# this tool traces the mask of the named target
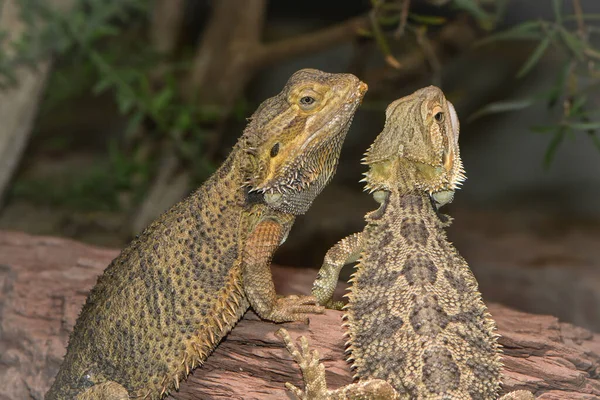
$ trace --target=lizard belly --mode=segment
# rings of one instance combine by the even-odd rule
[[[368,227],[370,237],[355,275],[347,313],[351,350],[357,374],[360,379],[372,378],[383,379],[391,383],[397,391],[415,399],[495,399],[499,388],[500,366],[493,324],[486,316],[486,309],[476,289],[477,285],[468,267],[448,241],[434,214],[421,215],[417,218],[388,211],[383,220]]]

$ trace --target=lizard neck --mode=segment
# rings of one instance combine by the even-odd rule
[[[242,146],[238,143],[231,152],[219,168],[215,172],[195,193],[196,199],[201,199],[208,195],[209,197],[216,196],[216,198],[226,198],[230,200],[228,207],[234,205],[237,207],[249,205],[262,202],[262,198],[248,198],[248,189],[245,185],[247,178],[247,171],[246,173],[248,155]]]
[[[431,228],[436,231],[443,231],[444,225],[443,215],[441,217],[430,197],[426,192],[420,191],[405,191],[395,188],[391,190],[379,191],[374,196],[381,206],[378,209],[366,215],[366,223],[373,225],[384,225],[389,228],[396,224],[400,224],[407,218],[414,218],[420,220],[427,228]]]

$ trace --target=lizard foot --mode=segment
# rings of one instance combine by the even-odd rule
[[[299,350],[287,330],[281,327],[276,333],[283,341],[292,358],[298,363],[302,373],[305,386],[305,391],[287,382],[285,387],[299,400],[327,400],[329,398],[325,376],[325,366],[320,362],[318,350],[310,350],[307,339],[303,336],[299,338],[300,346]]]
[[[499,400],[533,400],[536,398],[535,397],[531,392],[523,390],[520,390],[516,391],[510,392],[502,396]]]
[[[320,314],[324,313],[325,307],[318,305],[316,299],[312,296],[302,296],[292,295],[289,296],[277,298],[272,310],[270,314],[265,319],[276,322],[283,322],[302,321],[308,324],[308,314]]]
[[[345,305],[346,303],[343,301],[336,301],[330,300],[325,304],[325,308],[335,310],[341,311]]]

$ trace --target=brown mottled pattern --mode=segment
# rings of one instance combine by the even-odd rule
[[[450,218],[438,213],[438,208],[452,201],[454,192],[465,178],[458,147],[459,125],[455,109],[438,87],[429,86],[395,101],[387,107],[384,129],[367,151],[364,161],[369,167],[365,187],[381,206],[366,216],[367,225],[363,231],[341,240],[329,250],[311,290],[321,304],[334,304],[332,298],[341,268],[345,265],[359,260],[356,273],[352,276],[345,325],[349,331],[348,352],[358,381],[335,390],[327,389],[324,369],[304,342],[300,352],[287,334],[282,333],[286,346],[302,370],[306,390],[287,385],[298,399],[330,400],[353,399],[433,399],[442,400],[497,399],[500,386],[500,358],[494,325],[479,294],[476,281],[467,264],[448,241],[444,230],[451,222]],[[534,395],[525,391],[516,391],[504,396],[500,400],[532,400]]]
[[[312,69],[304,69],[291,76],[281,93],[265,101],[253,115],[244,133],[223,165],[197,191],[162,215],[129,244],[104,272],[91,292],[74,327],[64,361],[52,387],[46,396],[47,400],[75,399],[79,400],[137,398],[156,400],[175,389],[193,368],[203,363],[214,348],[250,306],[264,319],[277,322],[305,320],[308,314],[323,311],[311,298],[276,296],[269,265],[273,253],[288,233],[296,215],[304,213],[335,172],[341,147],[353,116],[367,87],[351,74],[330,74]],[[300,100],[307,97],[313,100],[305,107]]]
[[[227,227],[238,218],[235,206],[243,201],[243,192],[239,191],[233,196],[225,175],[231,172],[227,164],[219,171],[221,180],[216,175],[198,191],[183,202],[178,204],[156,221],[111,263],[90,294],[70,338],[71,347],[63,364],[72,368],[61,368],[57,381],[73,377],[89,387],[93,382],[114,381],[121,383],[129,393],[143,395],[150,390],[157,395],[164,386],[167,373],[181,369],[183,359],[191,366],[198,365],[244,313],[249,303],[235,285],[241,272],[237,261],[240,230]],[[83,365],[70,359],[87,354],[91,361]],[[228,303],[233,305],[235,317],[226,319],[219,316],[226,315]],[[77,385],[72,385],[73,389],[63,394],[72,399],[77,393]],[[213,209],[221,209],[221,218],[210,216]],[[219,324],[224,329],[213,329]],[[207,329],[215,330],[209,336]],[[158,230],[162,235],[153,235]],[[214,302],[219,297],[222,301]]]
[[[371,378],[383,379],[391,383],[399,393],[410,392],[412,398],[435,399],[451,398],[462,399],[494,399],[499,389],[499,359],[492,321],[485,317],[485,307],[476,289],[477,285],[467,265],[447,240],[442,224],[425,195],[402,195],[392,191],[384,216],[375,223],[367,225],[367,233],[370,238],[363,250],[365,257],[357,267],[347,312],[352,354],[357,375],[362,381]],[[392,236],[383,248],[380,243],[384,232]]]

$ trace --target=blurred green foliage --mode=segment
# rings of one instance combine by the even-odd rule
[[[133,191],[132,177],[136,176],[147,182],[148,172],[145,163],[139,163],[124,155],[118,148],[115,142],[111,141],[108,160],[81,170],[73,170],[54,177],[27,178],[16,180],[11,189],[11,196],[15,199],[25,200],[34,204],[66,207],[72,210],[85,211],[117,211],[123,208],[124,198],[130,203],[138,203],[142,194],[142,190]],[[124,193],[128,196],[117,196]]]
[[[203,108],[181,97],[182,78],[190,68],[190,56],[183,55],[167,60],[152,51],[148,38],[152,2],[148,0],[75,0],[74,7],[68,12],[57,12],[43,0],[16,0],[21,7],[21,17],[28,27],[24,34],[8,43],[7,32],[0,32],[0,42],[7,51],[0,51],[0,90],[16,83],[14,72],[19,65],[34,68],[38,59],[52,55],[58,57],[61,67],[52,74],[41,114],[48,113],[86,93],[109,94],[128,123],[118,142],[111,141],[107,146],[110,161],[85,174],[75,174],[57,186],[44,182],[20,181],[13,186],[12,195],[25,198],[35,198],[38,193],[46,193],[53,201],[81,208],[119,208],[118,193],[125,191],[133,193],[136,198],[147,188],[158,161],[150,147],[173,146],[180,158],[200,181],[214,168],[203,152],[206,135],[205,127],[220,119],[219,110]],[[493,113],[516,111],[544,102],[550,108],[563,107],[560,120],[550,124],[532,127],[534,131],[550,135],[545,164],[549,165],[558,147],[567,136],[583,131],[600,150],[598,112],[589,99],[590,92],[600,85],[600,70],[596,64],[600,59],[600,51],[591,45],[591,38],[600,34],[599,15],[584,14],[577,0],[550,0],[554,11],[553,20],[531,20],[498,32],[496,27],[502,22],[509,6],[518,6],[506,0],[427,0],[432,5],[447,5],[451,11],[427,15],[412,12],[410,0],[371,0],[371,29],[361,34],[373,38],[389,65],[399,67],[389,41],[410,38],[423,48],[432,70],[434,84],[440,79],[434,52],[428,51],[430,30],[445,24],[452,13],[468,13],[487,36],[479,42],[480,46],[502,41],[530,41],[535,44],[528,58],[517,73],[516,79],[521,79],[531,73],[550,49],[555,49],[562,59],[562,65],[552,86],[542,93],[524,99],[508,100],[489,104],[471,116],[471,120]],[[248,114],[247,106],[242,100],[233,114],[242,118]],[[159,64],[161,68],[160,80],[151,78]],[[68,146],[68,141],[55,140],[53,147]]]
[[[600,116],[598,112],[598,106],[591,101],[590,94],[600,88],[600,50],[593,45],[592,36],[600,34],[600,15],[584,14],[579,1],[551,0],[555,19],[527,21],[500,32],[494,33],[479,41],[478,45],[486,45],[500,41],[530,41],[536,44],[531,53],[517,73],[516,78],[520,79],[531,73],[551,48],[560,59],[558,64],[563,66],[557,69],[555,79],[546,90],[526,98],[509,100],[488,104],[470,117],[471,120],[493,113],[521,110],[543,102],[550,109],[562,107],[559,120],[549,124],[539,125],[531,127],[531,131],[551,135],[544,159],[545,168],[550,165],[559,146],[565,138],[580,133],[585,133],[600,152]]]
[[[179,156],[199,179],[204,179],[213,167],[202,154],[203,136],[203,125],[215,120],[218,110],[205,110],[181,98],[178,86],[182,83],[177,79],[189,69],[189,62],[166,60],[152,51],[147,38],[147,32],[152,2],[148,0],[76,0],[72,9],[67,12],[58,12],[44,0],[16,0],[21,9],[20,16],[27,26],[24,34],[3,45],[9,50],[0,53],[0,90],[16,84],[15,70],[19,67],[35,68],[38,59],[52,55],[58,58],[60,66],[51,76],[41,110],[42,115],[49,114],[76,98],[90,92],[96,95],[109,93],[121,114],[127,118],[127,125],[118,143],[110,143],[110,161],[87,174],[75,174],[57,187],[39,191],[46,182],[16,182],[10,193],[14,196],[35,199],[35,193],[55,193],[50,197],[63,198],[63,203],[72,205],[68,198],[79,198],[91,208],[97,207],[84,199],[100,195],[98,201],[110,207],[116,206],[119,189],[133,189],[138,192],[145,189],[152,174],[148,171],[157,166],[158,160],[147,151],[149,141],[156,146],[173,145]],[[162,67],[160,83],[151,78],[158,64]],[[0,32],[0,41],[9,40],[6,32]],[[150,124],[151,129],[141,129],[144,123]],[[117,162],[125,159],[133,160],[129,163]],[[103,193],[98,192],[101,185]]]

